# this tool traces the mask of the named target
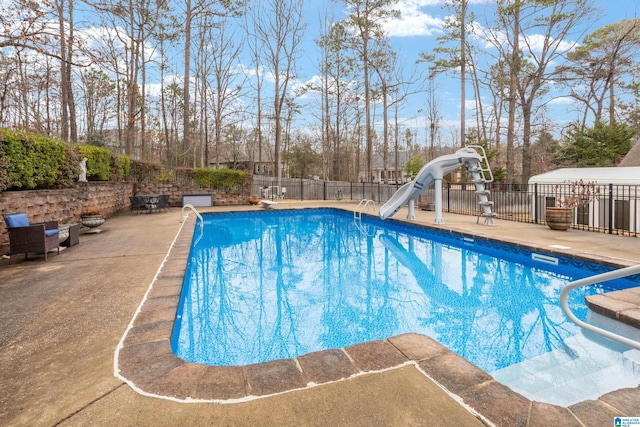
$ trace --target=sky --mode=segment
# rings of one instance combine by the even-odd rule
[[[398,53],[399,59],[409,67],[413,66],[421,52],[430,53],[437,44],[437,37],[443,34],[442,23],[450,12],[443,7],[443,0],[400,0],[396,7],[401,13],[401,17],[388,23],[385,28],[390,37],[391,44]],[[345,17],[343,7],[340,3],[314,0],[306,0],[304,13],[308,26],[302,55],[298,62],[299,70],[299,78],[302,82],[311,80],[317,74],[316,65],[319,52],[313,41],[319,34],[319,16],[323,16],[326,9],[332,10],[337,20]],[[438,76],[436,83],[442,118],[442,135],[443,143],[453,138],[459,127],[460,107],[460,84],[459,77],[453,73]],[[630,19],[640,16],[640,3],[633,0],[595,0],[595,6],[600,10],[595,21],[584,24],[571,39],[565,41],[566,47],[581,42],[582,37],[600,27],[625,19]],[[425,93],[412,96],[401,112],[403,125],[413,129],[423,141],[426,137],[424,114],[419,111],[426,108]],[[577,119],[569,98],[556,98],[548,104],[547,116],[552,117],[561,126]],[[487,0],[470,0],[471,8],[475,14],[477,25],[484,26],[491,19],[495,10],[495,2]],[[468,127],[470,122],[475,123],[474,103],[470,84],[467,88],[467,105],[466,114]]]

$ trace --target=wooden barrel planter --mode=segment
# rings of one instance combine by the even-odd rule
[[[566,208],[546,207],[546,222],[550,229],[555,230],[564,231],[568,230],[571,226],[573,218],[573,210],[570,208]]]

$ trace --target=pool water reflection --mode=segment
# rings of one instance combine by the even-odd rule
[[[557,266],[532,260],[531,253],[524,250],[400,223],[364,217],[361,224],[355,222],[351,214],[335,210],[318,210],[235,213],[206,215],[203,235],[196,231],[187,269],[172,344],[175,353],[184,360],[212,365],[242,365],[298,356],[323,349],[338,348],[408,332],[417,332],[430,336],[486,371],[491,372],[562,347],[563,339],[578,334],[578,328],[567,320],[559,307],[558,298],[561,287],[569,281],[603,271],[604,267],[563,259]],[[570,302],[578,316],[585,317],[584,293],[572,292]],[[621,280],[608,285],[620,287],[637,286],[637,282]],[[601,292],[601,288],[593,287],[582,292]]]

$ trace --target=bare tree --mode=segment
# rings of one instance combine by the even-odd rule
[[[251,59],[253,63],[253,73],[255,74],[255,84],[254,88],[256,93],[256,100],[255,105],[256,109],[255,120],[256,120],[255,131],[253,134],[257,148],[253,153],[257,150],[257,160],[254,155],[253,161],[257,163],[254,167],[254,173],[263,173],[263,149],[264,145],[263,141],[262,122],[262,102],[263,80],[264,77],[263,68],[261,67],[263,51],[263,45],[257,31],[252,28],[257,27],[257,16],[258,10],[254,9],[251,14],[251,22],[245,20],[245,30],[250,35],[248,38],[248,44],[251,54]],[[252,83],[254,80],[249,79]]]
[[[7,0],[0,7],[0,48],[13,47],[20,51],[28,50],[42,55],[64,60],[60,54],[59,45],[56,41],[60,34],[52,24],[58,20],[56,17],[58,13],[57,4],[52,0],[29,1],[21,0]]]
[[[213,108],[215,159],[216,168],[219,164],[218,148],[222,141],[224,128],[237,121],[231,117],[238,110],[232,108],[243,88],[244,80],[241,76],[237,64],[244,40],[229,28],[227,20],[222,20],[216,27],[211,42],[213,90]]]
[[[114,117],[116,113],[114,109],[115,101],[113,94],[115,88],[115,84],[102,70],[80,70],[80,87],[85,115],[84,119],[86,126],[87,138],[95,134],[101,134],[103,133],[106,122]]]
[[[77,132],[76,113],[72,82],[72,69],[71,64],[73,60],[74,26],[73,11],[74,4],[72,0],[54,0],[58,19],[59,32],[60,70],[60,75],[61,79],[60,84],[61,106],[61,139],[68,142],[69,141],[77,142],[78,137]]]
[[[522,182],[526,183],[529,179],[531,158],[530,151],[532,132],[532,117],[535,106],[547,89],[553,75],[550,65],[564,58],[568,50],[567,41],[580,23],[584,22],[595,12],[591,0],[576,2],[572,0],[560,0],[551,2],[543,0],[519,0],[515,1],[499,1],[498,16],[501,26],[499,32],[507,31],[509,35],[506,39],[501,36],[494,38],[502,43],[506,42],[511,50],[506,57],[510,72],[509,101],[509,125],[507,141],[507,180],[514,180],[513,159],[513,149],[515,121],[515,111],[518,105],[521,109],[523,121],[522,148]]]
[[[437,136],[439,132],[441,116],[440,109],[440,103],[438,97],[436,96],[437,92],[437,87],[435,82],[434,73],[429,73],[429,82],[427,90],[426,111],[426,115],[429,138],[429,160],[434,159],[435,157],[435,144]]]
[[[316,43],[321,49],[322,55],[320,62],[319,71],[322,77],[321,87],[312,87],[308,89],[320,92],[322,105],[321,112],[322,133],[323,173],[325,178],[340,180],[349,172],[349,163],[345,143],[348,134],[345,128],[345,123],[349,120],[346,115],[350,112],[348,100],[356,98],[352,93],[350,86],[357,71],[352,53],[349,47],[349,33],[342,23],[325,19],[323,32]]]
[[[373,45],[380,38],[385,36],[381,26],[388,18],[399,16],[399,12],[391,8],[397,3],[397,0],[378,0],[374,1],[364,0],[341,0],[348,10],[348,18],[343,22],[345,26],[354,30],[356,36],[353,41],[354,47],[358,53],[362,64],[365,116],[366,171],[367,176],[366,180],[370,181],[373,176],[373,135],[371,111],[372,106],[370,74],[371,52]]]
[[[460,145],[465,146],[466,120],[466,83],[469,47],[467,37],[467,27],[472,24],[474,17],[468,10],[469,0],[446,0],[444,6],[454,14],[448,16],[443,26],[446,33],[437,38],[438,44],[433,50],[433,54],[421,53],[421,62],[431,62],[430,73],[433,75],[452,70],[460,74]],[[446,45],[451,42],[456,43],[453,47]]]
[[[291,81],[296,77],[295,61],[299,53],[298,49],[306,26],[303,21],[302,14],[302,2],[294,0],[268,0],[260,2],[260,11],[257,15],[254,29],[264,48],[264,55],[274,81],[273,113],[274,125],[274,151],[275,165],[274,172],[279,186],[282,176],[282,155],[281,151],[283,132],[284,107]]]
[[[184,58],[183,89],[184,102],[183,129],[184,167],[195,165],[195,159],[191,139],[191,83],[191,61],[192,27],[194,23],[194,18],[202,14],[221,17],[237,13],[244,2],[243,0],[222,0],[218,1],[208,0],[199,0],[195,4],[190,0],[184,0],[184,48],[183,52]],[[205,29],[201,28],[198,30],[202,31]]]
[[[568,63],[556,69],[559,77],[569,88],[571,97],[577,100],[583,108],[581,124],[585,127],[587,118],[590,112],[596,119],[601,119],[607,99],[609,106],[609,122],[613,123],[616,119],[616,100],[615,93],[618,88],[623,89],[625,84],[625,76],[631,76],[637,63],[636,57],[640,49],[640,19],[621,21],[598,29],[584,38],[581,45],[567,55]]]

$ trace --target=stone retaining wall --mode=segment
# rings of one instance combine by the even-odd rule
[[[80,223],[80,213],[89,206],[97,206],[105,217],[110,217],[122,212],[128,211],[131,207],[129,197],[136,194],[170,194],[169,205],[175,207],[182,207],[182,194],[213,194],[213,205],[235,205],[248,204],[246,196],[214,192],[208,189],[185,188],[178,183],[156,182],[133,183],[129,182],[78,182],[74,187],[65,189],[47,190],[8,191],[0,192],[0,214],[15,212],[23,212],[27,214],[31,222],[38,222],[56,220],[62,223]],[[6,254],[9,250],[9,238],[4,221],[0,219],[0,254]]]
[[[0,213],[25,212],[31,222],[36,222],[56,220],[62,223],[80,223],[80,214],[86,207],[97,206],[105,217],[110,217],[124,210],[128,210],[130,206],[129,196],[133,195],[133,184],[125,182],[79,182],[73,188],[45,190],[7,191],[0,193]],[[8,253],[9,240],[5,222],[0,220],[0,254]]]

